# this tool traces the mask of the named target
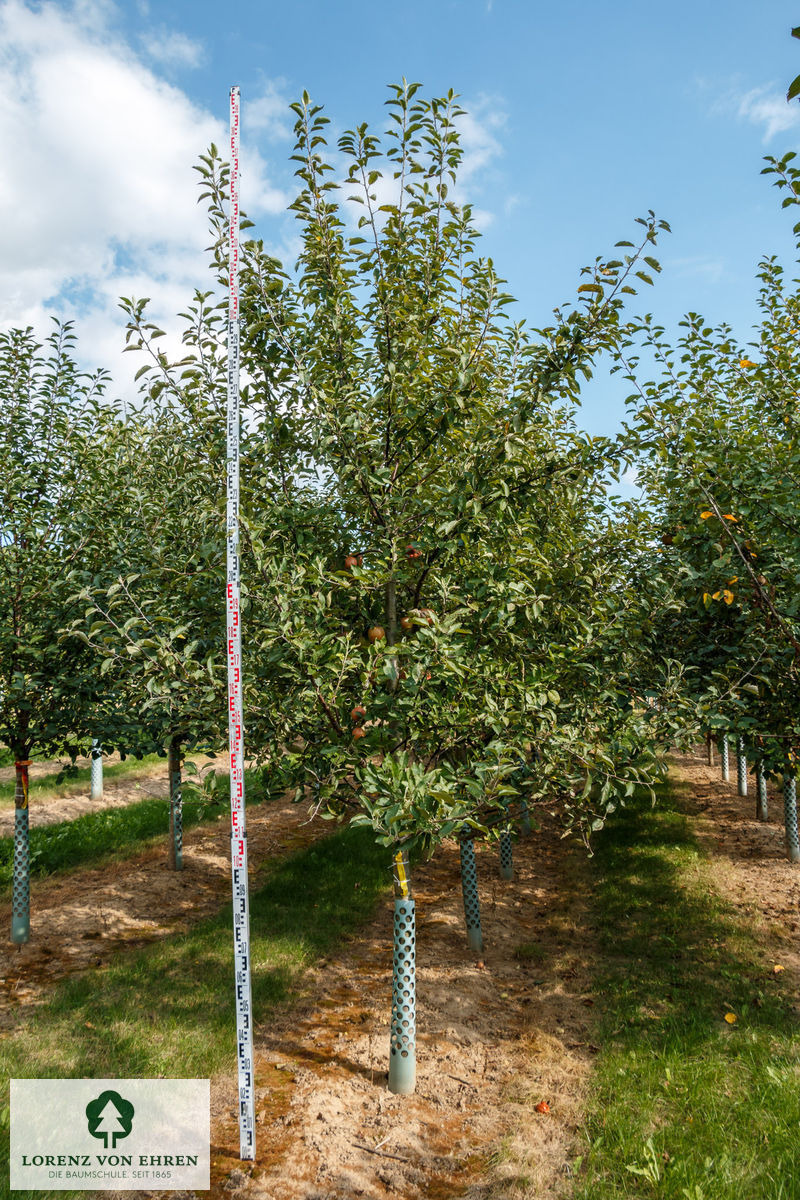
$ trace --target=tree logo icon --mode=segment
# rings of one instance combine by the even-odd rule
[[[118,1139],[127,1137],[131,1131],[134,1114],[134,1106],[115,1091],[106,1090],[88,1104],[85,1110],[90,1134],[97,1138],[102,1138],[106,1149],[114,1149]]]

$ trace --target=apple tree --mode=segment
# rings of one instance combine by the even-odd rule
[[[303,243],[295,269],[286,269],[253,239],[243,256],[242,351],[262,460],[284,484],[280,500],[251,486],[245,511],[246,709],[250,745],[267,758],[276,784],[307,789],[323,809],[371,823],[382,840],[434,842],[508,802],[523,760],[535,795],[558,793],[578,827],[602,820],[591,797],[624,796],[640,778],[653,776],[652,740],[618,666],[629,604],[606,594],[613,577],[603,572],[615,555],[606,476],[617,454],[612,444],[580,435],[573,418],[582,380],[623,335],[625,297],[658,266],[651,256],[660,223],[651,215],[641,220],[641,241],[586,268],[574,304],[557,309],[551,326],[533,331],[513,315],[512,302],[491,260],[480,256],[472,210],[458,194],[460,108],[454,95],[422,99],[415,84],[392,87],[384,139],[362,125],[339,138],[337,168],[325,160],[327,117],[306,96],[294,106],[299,194],[293,205]],[[212,216],[219,230],[216,267],[224,266],[224,168],[212,154],[201,165]],[[313,515],[299,521],[287,499],[313,498]],[[611,603],[619,605],[612,635],[601,635]]]
[[[800,602],[797,591],[800,556],[798,413],[800,302],[796,284],[774,257],[760,263],[757,340],[742,348],[729,327],[710,328],[696,312],[686,316],[676,348],[650,317],[640,323],[635,340],[621,354],[636,389],[631,434],[640,454],[640,477],[659,516],[663,563],[672,571],[681,600],[681,612],[664,628],[667,642],[680,647],[699,724],[732,731],[743,738],[772,770],[780,770],[800,746],[798,663],[800,659]],[[783,205],[798,202],[800,177],[789,155],[765,168],[788,193]],[[654,382],[642,382],[638,356],[643,350],[660,364],[661,376]]]

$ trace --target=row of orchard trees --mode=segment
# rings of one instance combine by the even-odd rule
[[[326,162],[325,115],[305,97],[295,106],[300,254],[286,269],[255,240],[245,243],[242,267],[242,558],[246,747],[274,794],[290,789],[326,815],[370,825],[386,846],[431,852],[443,838],[502,824],[516,799],[558,807],[566,825],[586,838],[640,782],[652,783],[669,744],[707,728],[734,733],[771,772],[792,775],[800,742],[797,668],[800,646],[797,402],[800,298],[773,259],[762,264],[759,344],[743,352],[728,329],[711,330],[693,313],[675,350],[652,320],[626,319],[623,303],[659,266],[651,256],[660,225],[651,214],[640,222],[640,242],[586,267],[575,298],[542,330],[517,321],[493,263],[479,256],[471,209],[453,200],[461,154],[455,96],[427,100],[405,83],[391,90],[384,139],[362,125],[338,139],[344,179]],[[183,746],[221,747],[225,738],[226,167],[213,147],[199,167],[212,228],[209,291],[197,292],[185,312],[181,352],[170,357],[142,299],[126,299],[127,349],[141,356],[141,404],[124,409],[112,399],[107,378],[77,372],[70,328],[60,326],[42,348],[28,330],[0,336],[0,397],[3,464],[0,527],[0,737],[18,761],[17,844],[22,863],[27,836],[25,764],[32,755],[86,749],[92,737],[121,750],[168,749],[175,773]],[[580,387],[603,355],[614,357],[637,387],[630,426],[617,441],[585,437],[574,420]],[[614,501],[609,483],[635,460],[645,503]],[[791,203],[800,200],[800,177],[788,159],[770,165]],[[14,938],[27,939],[28,884],[14,895]],[[642,382],[641,352],[662,367],[657,382]],[[170,842],[180,866],[180,828]]]
[[[729,327],[710,328],[696,312],[687,315],[676,347],[650,317],[640,323],[618,357],[635,388],[629,443],[639,453],[639,475],[654,518],[654,545],[648,583],[655,594],[669,592],[674,602],[658,625],[658,636],[684,664],[683,689],[696,727],[732,735],[751,760],[767,773],[784,776],[792,792],[800,743],[800,329],[800,294],[797,279],[789,278],[774,256],[760,263],[757,338],[743,350]],[[781,160],[768,159],[765,170],[785,192],[784,208],[800,202],[800,175],[789,154]],[[643,383],[642,354],[659,365],[659,378]],[[797,852],[796,816],[788,838]]]
[[[667,697],[681,695],[681,668],[660,651],[652,598],[638,582],[648,556],[648,525],[636,510],[609,500],[609,480],[625,461],[624,446],[580,434],[573,419],[580,387],[601,355],[621,352],[630,333],[622,305],[658,265],[651,256],[659,226],[652,214],[640,221],[641,240],[585,269],[574,304],[556,310],[549,327],[533,331],[511,317],[510,299],[491,261],[479,256],[471,209],[453,200],[461,154],[456,97],[424,99],[413,84],[391,88],[384,139],[362,125],[338,139],[344,180],[326,163],[325,116],[305,97],[295,107],[300,255],[290,270],[268,255],[260,241],[245,242],[242,270],[242,556],[246,746],[275,792],[292,788],[328,814],[370,824],[383,843],[426,848],[506,804],[523,786],[528,802],[559,803],[566,825],[586,834],[640,781],[651,782],[678,719]],[[109,398],[107,380],[77,374],[68,329],[57,330],[44,350],[19,330],[2,339],[2,427],[8,431],[0,555],[0,735],[22,764],[34,753],[81,748],[93,736],[121,749],[220,744],[224,734],[225,238],[228,170],[213,147],[199,167],[213,233],[210,286],[186,308],[181,353],[170,358],[142,300],[127,299],[128,349],[141,355],[142,404],[124,411]],[[661,617],[677,606],[667,591],[655,605]]]

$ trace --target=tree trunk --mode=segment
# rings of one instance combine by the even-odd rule
[[[386,583],[386,624],[387,644],[390,648],[396,644],[397,630],[396,589],[396,582],[393,577]],[[395,692],[398,681],[398,660],[396,656],[391,656],[390,661],[393,671],[393,677],[390,683],[390,690]]]

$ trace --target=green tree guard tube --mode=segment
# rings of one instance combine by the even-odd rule
[[[721,776],[723,781],[727,783],[730,779],[729,758],[729,748],[727,735],[723,735],[720,740],[721,770]]]
[[[737,788],[739,796],[748,796],[747,762],[744,738],[737,738]]]
[[[477,884],[477,871],[473,839],[469,838],[460,842],[461,880],[468,945],[473,952],[481,953],[483,948],[479,894]]]
[[[531,834],[532,830],[529,808],[526,800],[523,797],[520,802],[520,830],[523,836],[527,836]]]
[[[174,739],[170,742],[169,751],[169,784],[170,806],[170,866],[177,870],[181,870],[183,865],[182,858],[182,788],[180,743],[178,739]]]
[[[513,851],[510,827],[501,832],[499,845],[500,857],[500,874],[501,878],[508,881],[513,880]]]
[[[784,805],[785,827],[788,855],[790,862],[800,862],[800,838],[798,834],[798,823],[796,797],[796,777],[790,773],[791,768],[787,767],[784,776],[783,790],[784,796]]]
[[[415,903],[411,895],[407,854],[398,850],[393,861],[394,893],[393,977],[389,1072],[388,1085],[391,1093],[403,1095],[413,1094],[416,1082],[416,985],[415,962]]]
[[[11,940],[15,944],[24,944],[30,940],[30,861],[28,804],[29,794],[29,781],[28,776],[29,760],[16,761],[14,846],[13,860],[12,911]]]
[[[91,750],[90,800],[95,801],[99,801],[103,799],[104,790],[103,781],[103,755],[101,746],[98,739],[92,739]]]
[[[762,760],[758,760],[756,767],[757,795],[756,808],[756,819],[765,823],[768,819],[767,774]]]

